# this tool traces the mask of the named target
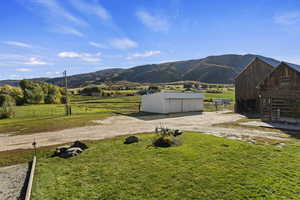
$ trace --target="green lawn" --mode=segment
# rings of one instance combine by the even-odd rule
[[[300,199],[300,142],[296,141],[282,148],[271,145],[257,145],[196,133],[184,133],[183,138],[184,144],[178,147],[166,148],[156,148],[147,146],[151,143],[153,135],[149,134],[141,136],[142,141],[137,144],[126,145],[122,144],[124,137],[86,143],[91,147],[77,157],[67,159],[42,157],[38,159],[32,199],[54,200],[99,199],[120,199],[124,200],[157,199],[173,200],[178,199],[199,199],[204,200],[227,199],[233,200],[250,199],[290,199]]]
[[[227,91],[223,93],[205,93],[204,95],[206,99],[215,98],[224,98],[231,99],[234,103],[235,99],[235,93],[230,91]]]

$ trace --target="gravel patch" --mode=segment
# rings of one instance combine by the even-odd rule
[[[251,121],[253,122],[248,122],[240,123],[240,125],[245,125],[257,127],[264,127],[278,129],[288,130],[295,131],[300,131],[300,125],[285,124],[281,123],[277,123],[269,122],[270,123],[255,121]]]
[[[25,181],[28,169],[28,165],[27,163],[25,164],[16,165],[5,167],[0,168],[0,199],[3,200],[16,200],[20,199],[21,192]]]

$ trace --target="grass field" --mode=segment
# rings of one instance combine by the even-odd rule
[[[215,98],[224,98],[231,99],[232,102],[236,101],[235,100],[235,96],[234,92],[228,91],[227,91],[223,93],[218,93],[220,94],[216,93],[217,94],[213,93],[206,93],[204,94],[206,99]]]
[[[55,131],[64,129],[89,125],[93,125],[92,120],[99,119],[103,119],[109,116],[115,115],[117,113],[122,113],[126,114],[130,113],[134,113],[138,111],[139,103],[139,97],[137,96],[107,98],[79,96],[75,96],[71,98],[73,115],[69,117],[65,117],[64,105],[48,105],[50,104],[18,106],[16,108],[16,118],[10,119],[4,119],[0,120],[0,133],[9,133],[14,135],[27,134],[49,131]]]
[[[67,159],[42,157],[38,161],[33,190],[33,199],[54,200],[73,199],[121,199],[125,200],[144,199],[198,199],[205,200],[228,199],[232,200],[249,199],[281,199],[298,200],[300,196],[300,142],[298,141],[281,148],[270,145],[257,145],[196,133],[184,133],[183,138],[184,144],[178,147],[166,148],[159,148],[147,147],[151,142],[153,135],[149,134],[141,136],[142,141],[137,144],[126,145],[122,144],[124,137],[86,143],[91,147],[77,157]]]
[[[140,96],[109,97],[104,97],[76,96],[72,96],[71,100],[73,116],[67,117],[65,115],[64,104],[54,105],[45,104],[37,105],[16,106],[16,117],[12,119],[4,119],[0,120],[0,134],[2,133],[14,135],[29,134],[50,131],[56,131],[64,129],[85,126],[94,124],[91,120],[99,120],[113,115],[124,114],[137,113],[140,102]],[[228,98],[233,99],[234,93],[232,92],[226,92],[222,94],[215,94],[205,93],[205,98]],[[215,111],[215,107],[212,105],[205,105],[205,111]],[[230,110],[233,106],[229,106]]]

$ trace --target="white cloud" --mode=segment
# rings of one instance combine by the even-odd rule
[[[58,18],[61,20],[67,20],[78,25],[87,25],[87,22],[77,17],[76,17],[69,12],[60,5],[59,1],[55,0],[32,0],[33,2],[38,4],[42,6],[48,10],[48,16],[45,17],[49,18],[49,17],[57,19]],[[43,13],[45,13],[44,11]],[[62,18],[64,19],[61,19]]]
[[[89,45],[99,48],[108,48],[104,45],[99,43],[93,42],[89,42]]]
[[[111,46],[117,49],[126,49],[138,47],[138,43],[127,38],[116,38],[112,40],[111,39],[110,44]]]
[[[49,63],[42,61],[35,57],[30,58],[28,61],[27,61],[22,64],[29,65],[45,65],[49,64]]]
[[[157,50],[155,51],[148,51],[144,53],[136,53],[131,55],[126,58],[128,59],[132,59],[142,57],[148,57],[160,54],[161,52]]]
[[[38,55],[27,55],[9,54],[0,54],[0,66],[12,66],[29,65],[46,65],[50,64],[50,63],[43,61],[40,60]]]
[[[0,54],[0,60],[1,60],[14,59],[12,60],[27,58],[23,55],[13,54]]]
[[[78,58],[84,61],[89,62],[98,62],[102,60],[99,58],[102,54],[100,52],[93,54],[89,53],[85,53],[69,52],[61,52],[57,54],[59,55],[58,56],[62,58]]]
[[[32,48],[32,46],[28,44],[22,42],[12,41],[4,41],[3,43],[7,45],[21,47],[28,48]]]
[[[49,31],[57,33],[70,34],[75,35],[82,38],[83,34],[78,30],[78,26],[89,26],[89,25],[86,21],[74,14],[72,14],[68,7],[63,4],[66,1],[58,0],[24,0],[22,4],[23,5],[31,11],[35,13],[37,13],[42,16],[46,23],[47,27],[46,27]]]
[[[19,68],[17,69],[16,70],[16,71],[21,72],[29,72],[33,70],[29,68]]]
[[[57,32],[65,34],[69,34],[74,35],[80,37],[84,37],[84,34],[78,30],[72,27],[67,26],[63,25],[63,26],[58,25],[54,30],[53,28],[53,32]]]
[[[140,11],[136,12],[136,15],[141,22],[150,29],[156,32],[168,32],[169,28],[170,28],[170,24],[168,20],[165,17],[153,15],[146,11]]]
[[[292,12],[285,13],[278,15],[274,16],[274,22],[282,25],[292,25],[297,23],[300,22],[300,12],[296,11],[292,11]]]
[[[111,19],[111,17],[108,11],[96,1],[89,1],[89,4],[88,1],[76,0],[70,0],[70,1],[74,8],[75,8],[81,12],[87,14],[91,15],[95,15],[99,17],[102,20],[107,20]]]

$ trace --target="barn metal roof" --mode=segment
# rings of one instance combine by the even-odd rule
[[[285,64],[290,67],[294,69],[299,72],[300,72],[300,66],[295,64],[283,62],[281,63]]]
[[[165,99],[201,99],[203,98],[203,94],[202,93],[186,92],[160,92],[158,93],[150,94],[149,97],[150,95],[155,96],[153,95],[157,96],[160,96]]]
[[[276,64],[267,60],[268,59],[261,58],[257,56],[253,58],[244,68],[241,72],[234,77],[234,80],[238,78],[240,75],[244,73],[251,64],[257,60],[258,60],[265,63],[270,65],[272,67],[276,67]]]
[[[298,65],[290,63],[284,62],[280,62],[280,64],[278,64],[276,68],[274,68],[268,76],[260,82],[259,83],[256,88],[257,88],[259,89],[266,79],[272,75],[278,68],[279,66],[284,65],[285,65],[297,71],[298,72],[300,72],[300,65]]]

